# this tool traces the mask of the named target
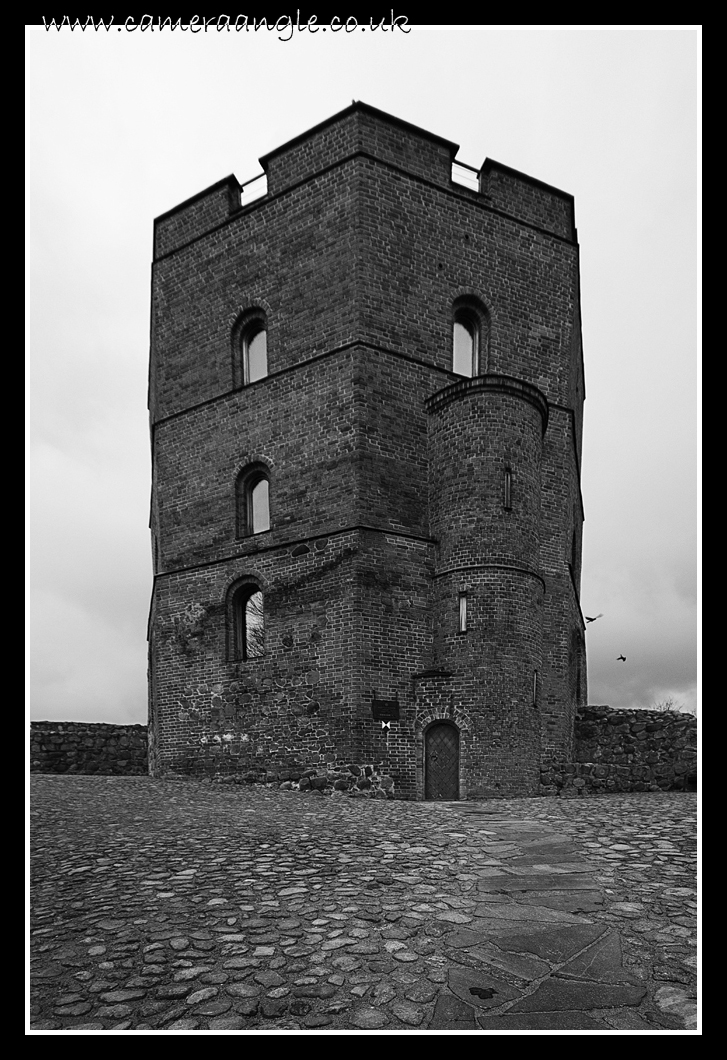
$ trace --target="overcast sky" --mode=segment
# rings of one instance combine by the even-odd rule
[[[699,327],[700,36],[698,29],[414,27],[411,32],[286,33],[50,31],[27,26],[27,109],[30,575],[30,713],[31,719],[146,723],[146,634],[152,575],[148,521],[151,462],[146,404],[153,218],[232,172],[243,182],[261,171],[257,158],[359,99],[461,145],[457,159],[478,168],[487,156],[574,194],[580,246],[586,398],[582,483],[585,507],[582,603],[584,614],[604,616],[587,628],[590,703],[643,707],[671,698],[686,708],[697,703],[697,458]]]

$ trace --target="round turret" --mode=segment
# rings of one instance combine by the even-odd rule
[[[434,581],[434,637],[435,665],[453,674],[455,702],[467,703],[472,726],[467,789],[469,797],[538,789],[539,762],[538,679],[542,664],[542,607],[544,584],[539,572],[540,468],[543,435],[547,420],[547,403],[536,387],[503,377],[481,376],[455,383],[429,399],[430,491],[431,532],[438,544]]]

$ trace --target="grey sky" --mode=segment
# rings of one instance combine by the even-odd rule
[[[585,613],[604,616],[587,628],[590,702],[642,707],[670,696],[687,706],[696,702],[697,614],[697,492],[699,85],[700,35],[696,28],[559,29],[415,28],[409,33],[296,34],[287,42],[273,34],[105,33],[53,32],[27,27],[27,136],[30,443],[28,455],[30,507],[30,714],[35,720],[146,721],[146,621],[151,588],[148,518],[150,466],[146,406],[152,218],[232,172],[242,181],[259,173],[258,157],[359,99],[460,144],[459,160],[478,167],[488,156],[574,194],[581,253],[582,312],[586,379],[583,479],[585,510],[582,602]]]

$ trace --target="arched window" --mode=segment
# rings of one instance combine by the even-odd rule
[[[238,476],[236,486],[237,524],[237,538],[245,537],[264,532],[270,529],[269,495],[269,479],[266,469],[259,464],[242,470]]]
[[[481,301],[473,296],[466,295],[456,300],[453,308],[452,325],[452,371],[461,376],[470,378],[487,372],[489,329],[489,312]]]
[[[478,330],[472,315],[465,310],[459,310],[455,313],[453,325],[453,371],[457,374],[468,377],[476,376],[478,369]]]
[[[265,656],[264,610],[263,593],[256,584],[246,584],[239,587],[235,592],[232,599],[232,624],[233,636],[232,653],[235,660],[244,661]]]
[[[265,312],[261,309],[255,308],[247,311],[239,317],[232,331],[233,384],[237,387],[247,385],[266,377],[268,373],[267,348],[267,320]]]
[[[267,332],[264,318],[256,317],[243,329],[242,338],[243,378],[246,385],[268,376],[267,360]]]

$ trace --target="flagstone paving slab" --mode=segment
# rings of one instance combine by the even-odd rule
[[[437,1000],[430,1026],[431,1029],[474,1029],[475,1012],[473,1006],[464,1002],[459,998],[450,994],[441,994]]]
[[[476,907],[475,914],[476,918],[513,921],[534,921],[546,924],[581,924],[583,920],[571,914],[532,903],[526,905],[511,903],[495,906],[489,905],[485,907],[481,906]]]
[[[512,952],[527,952],[552,962],[560,962],[572,957],[604,935],[604,930],[601,925],[591,923],[578,925],[568,924],[555,929],[544,930],[540,922],[537,929],[526,934],[513,934],[501,942],[501,949]]]
[[[556,874],[551,875],[541,874],[518,875],[504,873],[495,877],[489,877],[478,880],[477,887],[478,891],[495,890],[501,892],[531,891],[536,889],[540,891],[555,890],[560,891],[589,890],[593,888],[593,879],[588,875],[566,874],[568,875]]]
[[[618,933],[611,930],[606,936],[562,966],[556,975],[566,977],[578,977],[601,981],[624,981],[630,977],[623,967],[623,958],[620,940]]]
[[[632,1006],[638,1005],[644,998],[647,992],[645,987],[622,984],[610,984],[568,980],[550,976],[533,993],[519,1000],[508,1009],[510,1013],[537,1011],[577,1010],[582,1011],[598,1008]]]
[[[36,776],[32,776],[30,1031],[107,1030],[261,1033],[293,1030],[323,1032],[592,1030],[696,1032],[696,797],[690,793],[620,795],[572,800],[530,799],[448,804],[358,800],[174,779]]]
[[[501,977],[497,977],[484,968],[470,969],[454,967],[449,970],[448,985],[453,994],[466,1004],[478,1010],[497,1008],[505,1002],[518,999],[521,992],[516,986],[511,985]]]
[[[478,1024],[482,1029],[496,1031],[529,1030],[599,1030],[603,1031],[613,1029],[605,1021],[597,1019],[586,1013],[577,1011],[519,1013],[515,1015],[507,1014],[496,1016],[478,1016]]]
[[[604,904],[604,897],[602,891],[589,890],[578,893],[567,892],[539,892],[535,890],[519,896],[518,901],[522,906],[536,905],[565,912],[578,913],[585,913],[602,909]]]
[[[530,982],[549,974],[551,969],[549,964],[528,954],[508,953],[500,949],[493,943],[487,943],[468,949],[468,954],[476,960],[473,967],[478,968],[482,966],[488,967],[494,976],[504,973],[509,977],[511,982]]]

